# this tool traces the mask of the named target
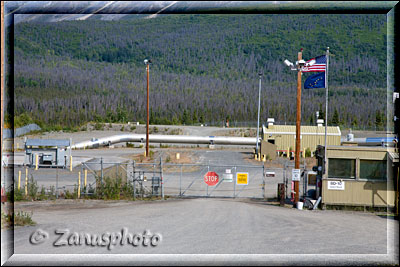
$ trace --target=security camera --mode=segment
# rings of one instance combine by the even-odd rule
[[[298,61],[296,61],[296,65],[300,66],[301,67],[305,66],[305,61],[302,59]]]
[[[307,63],[306,64],[307,68],[308,67],[313,65],[317,62],[313,59],[311,60]]]
[[[289,67],[293,67],[294,65],[294,64],[286,59],[284,62],[284,64],[288,66]]]

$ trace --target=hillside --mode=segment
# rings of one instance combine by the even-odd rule
[[[94,14],[88,21],[36,22],[20,22],[15,27],[15,123],[20,124],[31,119],[43,127],[74,128],[88,121],[105,122],[144,121],[146,114],[145,104],[146,75],[143,59],[151,57],[150,82],[151,123],[170,124],[185,124],[200,123],[218,124],[225,119],[245,125],[257,120],[258,83],[258,70],[263,71],[262,87],[261,118],[263,122],[269,117],[273,117],[277,123],[295,123],[296,85],[297,74],[287,69],[283,63],[284,58],[295,62],[299,48],[304,48],[303,57],[307,60],[324,53],[328,45],[332,54],[329,67],[330,104],[329,108],[330,122],[344,126],[363,129],[378,129],[385,125],[386,93],[386,19],[384,15],[160,15],[153,19],[129,18],[113,21],[98,20]],[[303,90],[302,105],[303,124],[315,124],[315,111],[324,109],[325,89]],[[303,81],[311,74],[304,73]]]

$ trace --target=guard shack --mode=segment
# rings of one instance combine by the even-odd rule
[[[25,139],[25,165],[32,167],[38,165],[38,167],[58,167],[65,168],[70,165],[71,153],[71,139]]]
[[[396,190],[398,181],[394,179],[393,166],[398,160],[398,155],[393,148],[379,147],[337,146],[327,146],[327,168],[322,177],[322,202],[323,206],[356,206],[376,208],[378,207],[391,208],[395,207]],[[318,146],[316,154],[318,160],[318,164],[323,170],[324,150],[324,146]]]

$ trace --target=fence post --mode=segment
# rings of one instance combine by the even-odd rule
[[[102,186],[103,182],[103,160],[101,156],[101,163],[100,161],[101,167],[101,181],[100,181]]]
[[[163,177],[162,162],[162,157],[160,157],[160,165],[161,173],[160,171],[161,181],[161,190],[162,198],[164,201],[164,188]]]
[[[119,167],[120,163],[117,163],[116,168],[116,178],[118,181],[119,175]]]
[[[87,170],[85,167],[84,172],[84,185],[85,191],[87,194],[86,190],[87,192],[87,187],[86,189],[87,185]]]
[[[80,198],[80,194],[81,180],[81,172],[78,172],[78,185],[77,198],[79,199]]]
[[[181,188],[182,190],[181,186],[182,174],[182,165],[181,165],[180,180],[179,185],[180,187],[179,192],[180,190],[179,196],[182,197],[182,195]]]
[[[59,196],[58,181],[59,177],[58,176],[58,164],[56,167],[56,198],[57,200]]]
[[[208,198],[208,187],[209,187],[206,183],[206,195]],[[208,173],[210,168],[209,167],[210,162],[209,164],[208,162],[208,167],[207,165],[208,169],[207,173]]]
[[[237,180],[236,175],[237,169],[235,165],[234,167],[235,171],[234,178],[234,189],[233,198],[235,198],[236,192],[235,194],[236,188],[236,181],[237,183],[236,178]]]
[[[265,164],[263,164],[263,176],[262,174],[263,179],[262,190],[262,195],[264,199],[266,198],[265,193]]]
[[[133,195],[135,201],[136,198],[136,185],[135,187],[136,182],[135,173],[136,175],[135,166],[135,162],[134,159],[132,163],[133,167],[132,174],[133,178],[132,176],[133,186]]]

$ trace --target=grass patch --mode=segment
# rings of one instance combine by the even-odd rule
[[[13,226],[27,226],[36,225],[36,221],[35,223],[32,219],[33,212],[30,213],[22,211],[18,211],[17,213],[8,213],[6,214],[2,212],[1,215],[1,222],[2,228],[5,228]]]

